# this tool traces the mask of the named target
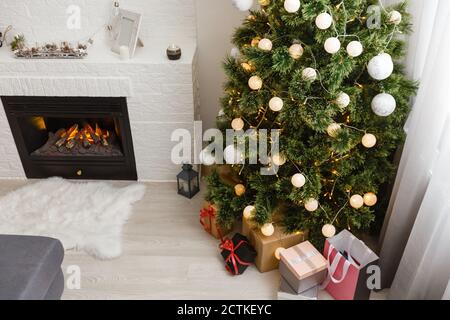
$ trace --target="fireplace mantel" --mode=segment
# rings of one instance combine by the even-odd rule
[[[193,122],[198,116],[198,97],[197,80],[196,45],[194,41],[181,44],[184,53],[179,61],[168,61],[165,51],[168,44],[153,44],[137,49],[135,58],[128,61],[122,61],[109,48],[95,45],[89,51],[89,56],[82,60],[29,60],[15,59],[7,48],[0,49],[0,96],[50,96],[127,97],[139,181],[173,181],[179,168],[170,161],[171,151],[174,143],[170,141],[172,131],[181,127],[193,131]],[[2,106],[0,106],[0,154],[0,178],[21,178],[25,177],[10,129]]]

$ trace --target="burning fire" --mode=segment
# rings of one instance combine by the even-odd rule
[[[102,130],[96,123],[94,131],[91,125],[87,124],[82,128],[80,129],[79,125],[76,124],[67,130],[62,130],[59,135],[60,139],[56,143],[57,146],[60,147],[64,145],[69,149],[73,148],[78,141],[84,146],[82,147],[88,148],[92,145],[100,143],[104,146],[108,146],[108,140],[107,140],[110,136],[110,132],[107,130]]]

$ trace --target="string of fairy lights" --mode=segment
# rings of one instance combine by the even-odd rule
[[[270,91],[274,96],[268,101],[268,106],[259,108],[255,126],[251,126],[252,122],[241,116],[232,120],[231,127],[236,131],[243,131],[246,125],[258,129],[264,121],[268,121],[267,116],[269,110],[275,114],[283,111],[286,98],[305,107],[311,99],[325,99],[318,97],[308,97],[303,103],[295,101],[292,97],[283,97],[282,93],[270,88],[264,83],[264,79],[258,75],[257,68],[253,62],[245,59],[238,48],[233,48],[231,55],[246,73],[251,74],[248,81],[249,89],[255,92],[266,90]],[[314,23],[319,30],[324,31],[332,27],[337,35],[326,39],[323,46],[325,52],[332,55],[338,53],[342,48],[342,43],[340,39],[355,38],[346,45],[347,54],[351,58],[356,58],[364,53],[364,45],[357,35],[347,34],[347,23],[344,24],[343,33],[339,33],[333,11],[342,10],[346,22],[348,18],[344,0],[333,9],[328,7],[326,12],[318,12]],[[301,202],[307,211],[312,212],[321,209],[329,218],[329,222],[323,226],[322,233],[327,238],[335,235],[336,231],[334,224],[340,215],[348,205],[357,210],[364,206],[373,207],[378,201],[376,193],[368,192],[363,195],[351,194],[351,190],[346,190],[348,199],[332,218],[321,205],[318,199],[314,198],[305,199]],[[304,68],[301,72],[302,81],[311,85],[317,81],[324,90],[329,93],[323,82],[311,47],[296,38],[288,50],[290,57],[294,60],[300,60],[306,53],[311,55],[314,65]],[[367,71],[372,78],[379,81],[389,78],[393,72],[394,66],[391,56],[385,52],[381,52],[370,60],[367,66]],[[344,127],[362,133],[361,143],[366,149],[374,148],[377,144],[377,138],[374,134],[353,126],[349,115],[344,123],[331,122],[325,132],[332,138],[337,138]],[[311,182],[299,164],[292,160],[286,158],[282,153],[271,154],[270,160],[272,165],[281,166],[288,161],[299,171],[292,176],[291,181],[293,188],[299,189]],[[392,114],[396,108],[395,98],[387,92],[381,92],[373,98],[371,106],[373,111],[377,116],[386,117]],[[402,22],[402,15],[396,10],[388,12],[380,1],[381,7],[387,17],[387,23],[393,26],[393,30],[383,50],[387,49],[397,31],[397,26]],[[262,51],[268,53],[272,52],[278,39],[267,36],[261,37],[255,37],[249,45]],[[341,92],[330,102],[337,106],[343,113],[352,102],[351,96],[345,92]],[[284,9],[289,14],[297,14],[301,6],[300,0],[284,0]],[[225,159],[237,159],[242,160],[243,155],[239,155],[239,151],[233,145],[225,149]],[[253,0],[233,0],[234,5],[240,10],[245,11],[250,10],[253,4]],[[329,180],[332,184],[332,189],[323,195],[332,199],[339,176],[337,170],[333,169],[331,173],[337,178]],[[241,92],[234,90],[228,92],[230,96],[229,106],[239,105]],[[244,210],[243,215],[245,219],[251,219],[255,216],[256,210],[255,206],[249,205]],[[273,223],[268,223],[261,227],[261,232],[266,236],[271,236],[274,232]],[[351,154],[339,155],[332,153],[329,160],[335,163],[347,159]],[[270,5],[272,0],[257,0],[263,12],[266,6]],[[245,187],[240,184],[235,194],[242,195],[245,191]],[[252,14],[247,19],[251,21],[257,19]],[[365,21],[366,17],[359,17],[359,21]],[[240,164],[232,161],[225,161],[230,164]],[[355,85],[362,88],[356,79]],[[222,110],[220,115],[225,115]],[[322,163],[316,163],[319,167]]]

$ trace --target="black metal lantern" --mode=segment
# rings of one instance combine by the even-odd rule
[[[184,164],[182,168],[183,170],[177,176],[178,190],[178,194],[182,195],[190,199],[194,197],[200,190],[199,185],[200,183],[199,178],[199,174],[194,170],[192,165],[188,164]]]

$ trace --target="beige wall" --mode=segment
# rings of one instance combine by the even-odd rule
[[[222,87],[225,80],[224,72],[221,66],[221,63],[232,48],[231,39],[234,29],[240,25],[242,21],[248,14],[248,12],[242,12],[233,7],[231,0],[196,0],[197,10],[197,17],[199,57],[199,70],[201,114],[204,129],[210,128],[215,126],[215,119],[220,108],[220,104],[219,100],[223,93]]]

